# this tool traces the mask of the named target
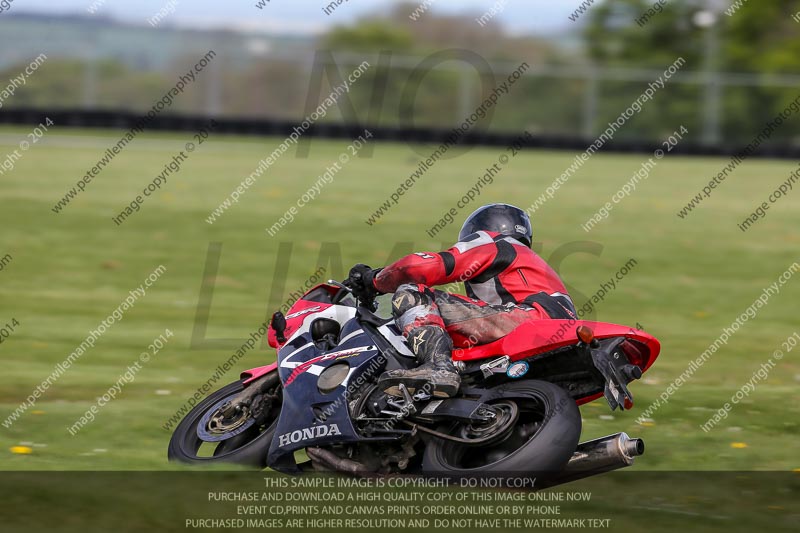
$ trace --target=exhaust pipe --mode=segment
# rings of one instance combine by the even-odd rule
[[[357,476],[369,476],[374,474],[364,465],[349,459],[339,457],[331,451],[320,447],[307,447],[306,453],[311,460],[333,470]]]
[[[563,470],[540,482],[539,486],[543,488],[551,487],[619,469],[632,465],[636,457],[644,453],[644,440],[637,438],[631,438],[623,432],[585,442],[578,445],[576,450]]]

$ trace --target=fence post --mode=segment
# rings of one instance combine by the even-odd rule
[[[597,115],[597,106],[599,94],[599,83],[596,65],[591,64],[587,70],[587,74],[585,80],[585,90],[583,111],[582,134],[586,139],[592,139],[594,136],[594,127]]]
[[[708,22],[705,26],[705,35],[704,66],[705,74],[704,78],[703,115],[703,142],[709,145],[717,145],[720,141],[720,121],[721,87],[718,70],[719,36],[718,32],[721,14],[721,9],[709,0]]]

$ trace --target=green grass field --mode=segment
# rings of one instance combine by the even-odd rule
[[[0,272],[0,324],[18,320],[16,330],[1,345],[0,419],[4,420],[60,362],[160,264],[167,268],[161,279],[10,428],[0,427],[0,470],[70,470],[167,469],[166,449],[170,434],[161,426],[234,350],[235,340],[195,350],[190,345],[209,243],[223,243],[206,338],[244,339],[314,271],[324,242],[340,246],[342,263],[327,264],[331,276],[341,278],[356,261],[378,266],[404,250],[438,250],[456,239],[458,221],[432,240],[425,233],[476,181],[501,151],[481,148],[438,164],[372,228],[363,222],[416,167],[418,156],[405,145],[376,144],[373,159],[352,159],[318,197],[274,238],[265,231],[313,184],[349,143],[314,140],[307,160],[287,153],[213,226],[204,220],[274,147],[278,139],[214,136],[133,216],[119,228],[111,221],[191,139],[191,134],[149,134],[136,140],[59,215],[50,209],[119,137],[120,132],[71,130],[55,127],[2,177],[0,257],[13,256]],[[633,411],[612,415],[602,400],[583,407],[585,439],[620,431],[645,438],[648,450],[634,468],[644,470],[790,470],[800,468],[796,452],[800,415],[800,349],[786,354],[779,366],[710,433],[699,429],[800,326],[796,313],[800,279],[791,280],[719,351],[642,427],[634,419],[800,255],[800,192],[781,200],[746,234],[736,227],[796,166],[792,162],[748,161],[685,221],[675,215],[727,161],[721,158],[664,158],[633,195],[614,208],[610,217],[587,235],[580,227],[643,164],[643,155],[595,155],[534,217],[535,238],[547,260],[555,250],[570,251],[559,267],[579,306],[632,257],[639,263],[598,307],[596,319],[632,325],[638,322],[663,342],[662,356],[633,390],[638,402]],[[473,205],[503,200],[526,208],[572,162],[572,152],[527,151],[513,159]],[[175,335],[89,425],[73,436],[67,430],[168,327]],[[272,288],[279,243],[292,242],[288,276],[279,295]],[[28,129],[0,129],[0,158],[13,151]],[[236,371],[274,361],[274,351],[265,349],[245,355]],[[603,252],[596,256],[578,240],[600,243]]]

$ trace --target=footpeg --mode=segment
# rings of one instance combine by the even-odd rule
[[[405,403],[404,411],[407,415],[411,415],[416,414],[417,410],[414,404],[414,400],[411,395],[406,386],[401,383],[399,387],[401,394]]]
[[[507,370],[510,363],[510,357],[506,355],[481,365],[480,369],[485,379],[488,378],[494,374],[499,373],[506,373]]]
[[[399,384],[398,388],[402,398],[394,397],[387,398],[388,405],[398,410],[396,411],[382,410],[381,413],[387,415],[397,418],[404,418],[415,415],[417,413],[417,409],[414,403],[414,399],[404,384]]]

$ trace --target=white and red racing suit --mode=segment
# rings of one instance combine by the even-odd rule
[[[440,353],[451,350],[453,345],[464,347],[492,342],[504,336],[525,321],[559,318],[563,319],[576,318],[575,308],[560,277],[542,258],[522,243],[511,237],[492,232],[477,231],[443,252],[420,252],[409,255],[382,269],[374,278],[374,286],[380,293],[394,293],[392,309],[396,323],[408,340],[415,354],[427,361],[424,352],[432,351]],[[461,281],[465,283],[467,296],[436,290],[431,287]],[[419,331],[442,330],[446,334],[415,338]]]

